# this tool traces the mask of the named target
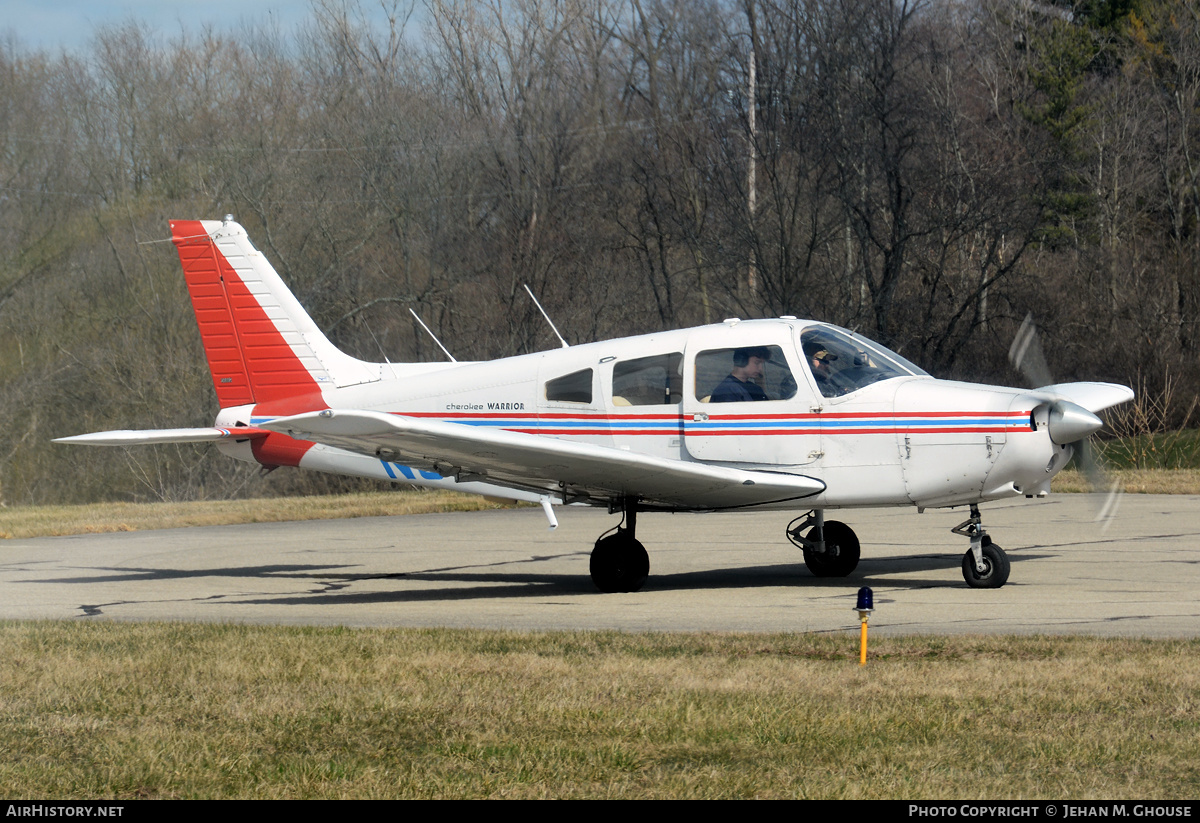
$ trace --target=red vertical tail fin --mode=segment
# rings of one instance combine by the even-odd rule
[[[265,257],[251,243],[242,227],[231,220],[224,221],[171,221],[172,238],[178,250],[218,399],[222,408],[318,394],[325,389],[379,380],[379,367],[350,357],[336,348],[317,327]]]

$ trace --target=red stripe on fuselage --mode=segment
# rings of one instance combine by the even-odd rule
[[[983,434],[1033,431],[1027,420],[1029,412],[995,412],[963,411],[882,413],[878,412],[814,413],[759,415],[713,415],[708,424],[724,421],[761,421],[764,426],[789,421],[811,423],[815,425],[790,428],[732,428],[718,429],[687,427],[683,416],[678,414],[613,414],[602,412],[583,412],[572,414],[509,413],[491,411],[487,412],[391,412],[395,415],[458,422],[495,423],[514,420],[514,426],[495,426],[503,430],[546,436],[652,436],[684,434],[688,437],[853,435],[876,434]],[[677,427],[641,428],[623,428],[609,424],[666,421],[677,423]],[[998,418],[995,424],[961,423],[955,421],[981,417]],[[822,426],[822,420],[863,421],[860,425]],[[942,425],[909,426],[905,423],[917,420],[940,421]],[[553,423],[571,420],[579,425],[574,428],[557,427]],[[524,422],[545,421],[545,425],[535,428],[523,427]]]
[[[1028,417],[1031,412],[989,411],[944,411],[914,412],[864,412],[777,414],[710,414],[710,420],[832,420],[877,419],[883,418],[901,420],[927,418],[952,420],[958,418],[975,418],[982,417],[1023,419]]]
[[[990,427],[959,427],[903,428],[844,428],[786,429],[776,430],[770,429],[710,430],[687,430],[687,437],[717,436],[802,435],[840,436],[846,435],[881,434],[936,434],[1026,432],[1031,431],[1030,426],[1010,426],[1002,428]]]
[[[944,412],[861,412],[839,413],[809,413],[710,415],[710,420],[804,420],[891,419],[902,420],[923,418],[953,420],[959,418],[974,418],[985,417],[1023,420],[1029,417],[1030,411],[948,411]],[[480,420],[501,419],[577,420],[683,420],[684,416],[680,414],[629,414],[581,411],[573,414],[541,414],[534,412],[507,412],[490,410],[485,412],[432,412],[398,411],[390,414],[419,418]]]

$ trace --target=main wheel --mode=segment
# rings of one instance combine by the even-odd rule
[[[964,556],[962,563],[962,572],[967,585],[974,588],[999,588],[1005,584],[1010,574],[1010,561],[1003,549],[992,542],[990,536],[983,536],[982,541],[982,551],[985,570],[981,573],[976,567],[973,552],[969,549]]]
[[[824,525],[824,534],[827,552],[821,553],[805,549],[803,553],[805,565],[816,577],[845,577],[854,571],[860,559],[860,544],[852,529],[840,521],[826,521]],[[818,534],[815,526],[807,535],[808,540],[816,541]]]
[[[637,592],[645,583],[649,570],[649,558],[644,546],[637,540],[620,531],[597,541],[590,557],[590,571],[593,582],[602,593]]]

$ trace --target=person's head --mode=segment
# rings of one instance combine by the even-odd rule
[[[744,382],[750,382],[762,380],[765,373],[765,365],[770,359],[770,351],[765,347],[745,347],[734,350],[733,359],[733,368],[732,373],[734,377]]]
[[[818,339],[809,339],[803,343],[803,349],[814,372],[824,374],[829,372],[831,363],[838,359],[836,355],[828,351],[823,343]]]

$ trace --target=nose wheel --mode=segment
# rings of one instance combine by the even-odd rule
[[[1007,581],[1010,570],[1010,562],[1005,552],[991,541],[991,537],[983,536],[981,548],[983,569],[979,568],[973,550],[968,550],[963,557],[962,568],[964,579],[971,588],[999,588]]]
[[[968,537],[971,542],[971,546],[962,559],[962,573],[968,586],[974,588],[1000,588],[1007,582],[1010,571],[1010,561],[1003,549],[994,543],[983,527],[978,506],[972,505],[970,518],[952,529],[952,532]]]

